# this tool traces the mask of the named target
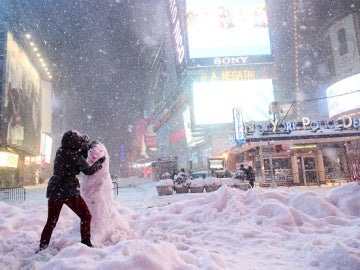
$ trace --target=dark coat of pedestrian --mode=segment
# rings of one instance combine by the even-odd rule
[[[247,179],[252,188],[254,188],[255,178],[255,173],[252,167],[253,166],[249,166],[246,171]]]
[[[63,205],[65,204],[78,215],[81,220],[80,226],[81,242],[92,248],[90,231],[91,215],[87,206],[80,194],[80,183],[76,176],[82,172],[87,175],[91,175],[101,169],[105,158],[104,156],[90,166],[86,161],[87,151],[89,147],[89,139],[87,135],[84,135],[75,130],[68,130],[62,137],[61,145],[57,150],[54,162],[53,174],[48,183],[46,195],[48,199],[48,216],[47,221],[41,235],[40,244],[40,250],[45,249],[49,244],[52,233],[57,223]]]

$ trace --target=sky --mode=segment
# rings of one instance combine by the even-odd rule
[[[53,75],[54,104],[53,109],[53,134],[54,140],[59,142],[63,133],[70,129],[75,129],[88,134],[91,138],[106,141],[111,145],[111,156],[116,157],[119,153],[120,145],[127,144],[128,124],[137,124],[137,119],[143,116],[144,91],[148,90],[148,83],[145,77],[145,71],[150,60],[145,51],[155,49],[159,46],[166,30],[164,20],[167,14],[163,9],[166,2],[150,0],[146,1],[138,0],[100,0],[95,1],[79,0],[75,1],[59,0],[33,0],[20,3],[9,0],[5,0],[14,10],[11,17],[18,18],[25,27],[39,43],[42,51]]]
[[[92,176],[82,178],[81,185],[82,194],[92,214],[92,242],[95,247],[90,248],[80,243],[79,219],[68,207],[63,207],[58,223],[54,231],[48,248],[37,253],[41,231],[46,221],[47,213],[46,184],[26,187],[26,201],[20,202],[0,201],[0,269],[7,270],[74,269],[78,270],[101,269],[208,269],[244,269],[259,270],[268,269],[285,270],[292,269],[349,270],[360,269],[360,185],[356,182],[333,186],[311,187],[256,188],[248,190],[243,190],[225,185],[233,179],[222,180],[223,185],[217,190],[212,192],[173,194],[159,197],[157,190],[159,183],[150,178],[128,178],[116,179],[120,187],[117,196],[113,194],[107,159],[103,168]]]

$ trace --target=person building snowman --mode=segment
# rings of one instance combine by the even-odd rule
[[[84,135],[75,130],[69,130],[63,134],[60,147],[57,150],[54,162],[53,174],[48,183],[46,194],[48,201],[48,214],[47,221],[43,229],[40,240],[40,247],[39,251],[48,247],[52,233],[58,221],[62,207],[65,204],[78,215],[81,220],[80,226],[81,242],[89,247],[93,247],[91,240],[90,226],[91,222],[91,214],[85,202],[80,194],[80,184],[77,176],[82,172],[86,175],[90,175],[95,173],[102,168],[102,164],[105,159],[104,155],[91,165],[88,164],[84,156],[87,151],[89,143],[88,135]]]

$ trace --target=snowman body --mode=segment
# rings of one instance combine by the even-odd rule
[[[107,245],[114,244],[122,240],[134,238],[134,233],[130,230],[125,218],[120,214],[125,210],[120,208],[119,204],[114,200],[113,185],[109,170],[109,156],[106,147],[100,142],[93,142],[88,152],[87,162],[91,165],[101,157],[105,156],[106,158],[102,165],[102,168],[93,175],[84,175],[82,180],[81,189],[81,193],[89,209],[92,216],[91,225],[91,233],[93,242],[98,245]]]

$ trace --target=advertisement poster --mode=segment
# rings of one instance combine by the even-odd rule
[[[19,145],[33,151],[40,151],[40,78],[38,73],[23,50],[14,39],[11,33],[8,33],[7,40],[6,71],[6,75],[4,99],[4,119],[7,137],[6,140],[8,145]]]
[[[140,156],[144,158],[148,158],[153,156],[154,154],[157,146],[156,141],[156,135],[154,131],[154,124],[152,120],[153,119],[144,118],[142,118],[138,120],[138,130],[139,142]]]

